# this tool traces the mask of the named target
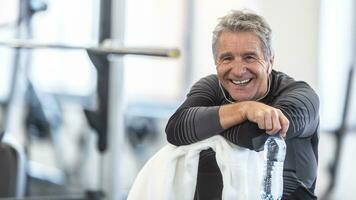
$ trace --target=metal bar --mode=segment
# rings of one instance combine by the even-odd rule
[[[111,38],[112,26],[111,27],[112,21],[112,4],[113,4],[112,0],[106,0],[104,1],[100,1],[100,5],[99,30],[99,42],[103,42],[104,40],[109,39]]]
[[[80,194],[76,195],[60,195],[54,196],[56,195],[50,196],[37,196],[19,197],[8,197],[0,198],[2,200],[85,200],[88,198],[84,195]]]
[[[0,144],[1,142],[5,132],[2,130],[0,130]]]
[[[355,64],[352,64],[349,71],[347,82],[347,86],[345,94],[344,105],[342,116],[342,119],[340,127],[333,133],[335,133],[336,145],[333,159],[331,163],[329,168],[330,180],[329,184],[325,193],[323,194],[321,199],[327,199],[328,197],[334,189],[336,182],[338,174],[340,161],[341,160],[340,155],[341,157],[342,144],[344,137],[347,132],[348,127],[347,126],[348,113],[350,109],[350,105],[351,95],[353,91],[352,89],[353,83],[354,72]]]
[[[33,41],[27,40],[7,40],[5,41],[0,41],[0,46],[5,46],[10,48],[23,49],[52,49],[75,50],[85,50],[95,52],[99,54],[125,55],[143,55],[150,56],[167,57],[178,58],[180,53],[178,49],[174,48],[151,48],[137,47],[111,46],[106,46],[102,45],[96,46],[86,45],[80,46],[82,45],[73,45],[49,43],[41,43]]]
[[[184,35],[184,42],[183,46],[185,54],[184,55],[183,59],[184,63],[183,68],[184,77],[183,78],[184,82],[182,84],[183,87],[181,91],[181,96],[185,96],[185,92],[190,90],[189,89],[192,84],[194,69],[193,71],[193,43],[195,30],[195,24],[197,19],[195,17],[195,7],[196,1],[186,0],[184,2],[185,12],[184,19],[183,17],[184,23],[183,33]]]

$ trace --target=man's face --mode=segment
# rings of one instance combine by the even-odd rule
[[[268,85],[268,77],[271,72],[273,61],[273,57],[266,62],[264,58],[260,40],[254,33],[248,32],[222,32],[219,37],[216,48],[216,54],[217,56],[215,61],[218,78],[222,85],[228,92],[232,98],[236,101],[256,100],[264,96],[267,91]]]

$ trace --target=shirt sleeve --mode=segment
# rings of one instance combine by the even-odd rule
[[[282,111],[289,121],[289,127],[286,135],[286,139],[308,137],[314,134],[318,128],[319,120],[319,98],[312,88],[307,83],[294,81],[287,84],[281,89],[275,92],[271,98],[272,100],[268,105],[279,109]],[[265,130],[259,129],[257,124],[249,121],[247,121],[223,131],[220,133],[228,140],[240,146],[255,150],[261,150],[262,147],[268,135],[265,134]]]
[[[275,100],[273,101],[272,106],[281,110],[290,122],[286,137],[288,139],[296,137],[308,137],[315,133],[319,123],[319,100],[318,96],[312,88],[308,84],[304,82],[299,81],[292,84],[285,89],[281,94],[277,96]]]
[[[218,134],[223,131],[223,129],[220,124],[218,114],[219,105],[216,104],[217,98],[217,94],[216,88],[217,86],[212,76],[210,76],[202,79],[197,82],[192,88],[188,94],[186,99],[183,103],[171,117],[168,121],[166,128],[167,141],[175,145],[184,145],[193,143],[207,138]]]
[[[220,124],[218,112],[220,104],[218,98],[218,85],[217,81],[207,78],[203,78],[194,85],[188,94],[186,99],[169,120],[166,127],[167,141],[175,145],[184,145],[193,143],[218,134],[221,135],[233,143],[251,149],[260,149],[266,138],[265,130],[259,129],[257,124],[249,121],[244,122],[228,129],[223,129]],[[319,106],[319,101],[318,97],[311,87],[303,82],[294,82],[285,87],[281,91],[274,95],[272,103],[267,104],[281,110],[289,120],[290,124],[287,134],[287,139],[295,137],[307,137],[313,134],[318,126],[319,116],[318,112]]]

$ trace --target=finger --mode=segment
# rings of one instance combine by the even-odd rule
[[[261,129],[265,129],[265,124],[264,117],[259,117],[257,121],[258,127]]]
[[[271,118],[271,114],[268,112],[264,114],[264,130],[265,128],[266,132],[270,132],[273,128],[272,120]]]
[[[280,134],[284,137],[285,137],[289,127],[289,121],[284,115],[280,115],[279,120],[280,120],[281,128]]]
[[[280,122],[279,117],[280,114],[275,110],[274,110],[273,114],[271,118],[272,118],[273,128],[271,131],[271,133],[275,134],[281,130],[281,126]]]

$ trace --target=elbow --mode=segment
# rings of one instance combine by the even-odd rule
[[[168,143],[169,143],[176,146],[180,146],[180,143],[176,140],[172,138],[174,137],[170,137],[167,133],[167,138],[166,136]]]
[[[319,126],[319,119],[317,118],[304,123],[300,124],[293,123],[291,128],[290,126],[289,128],[286,135],[286,139],[299,138],[304,138],[309,137],[316,133],[317,130]]]
[[[167,141],[171,144],[177,146],[179,146],[179,142],[175,139],[174,134],[174,128],[171,123],[168,122],[168,123],[165,130],[166,136]]]
[[[166,138],[168,142],[169,143],[176,146],[188,145],[192,143],[193,143],[186,140],[180,136],[178,134],[174,126],[171,126],[168,124],[165,130],[166,134]]]

